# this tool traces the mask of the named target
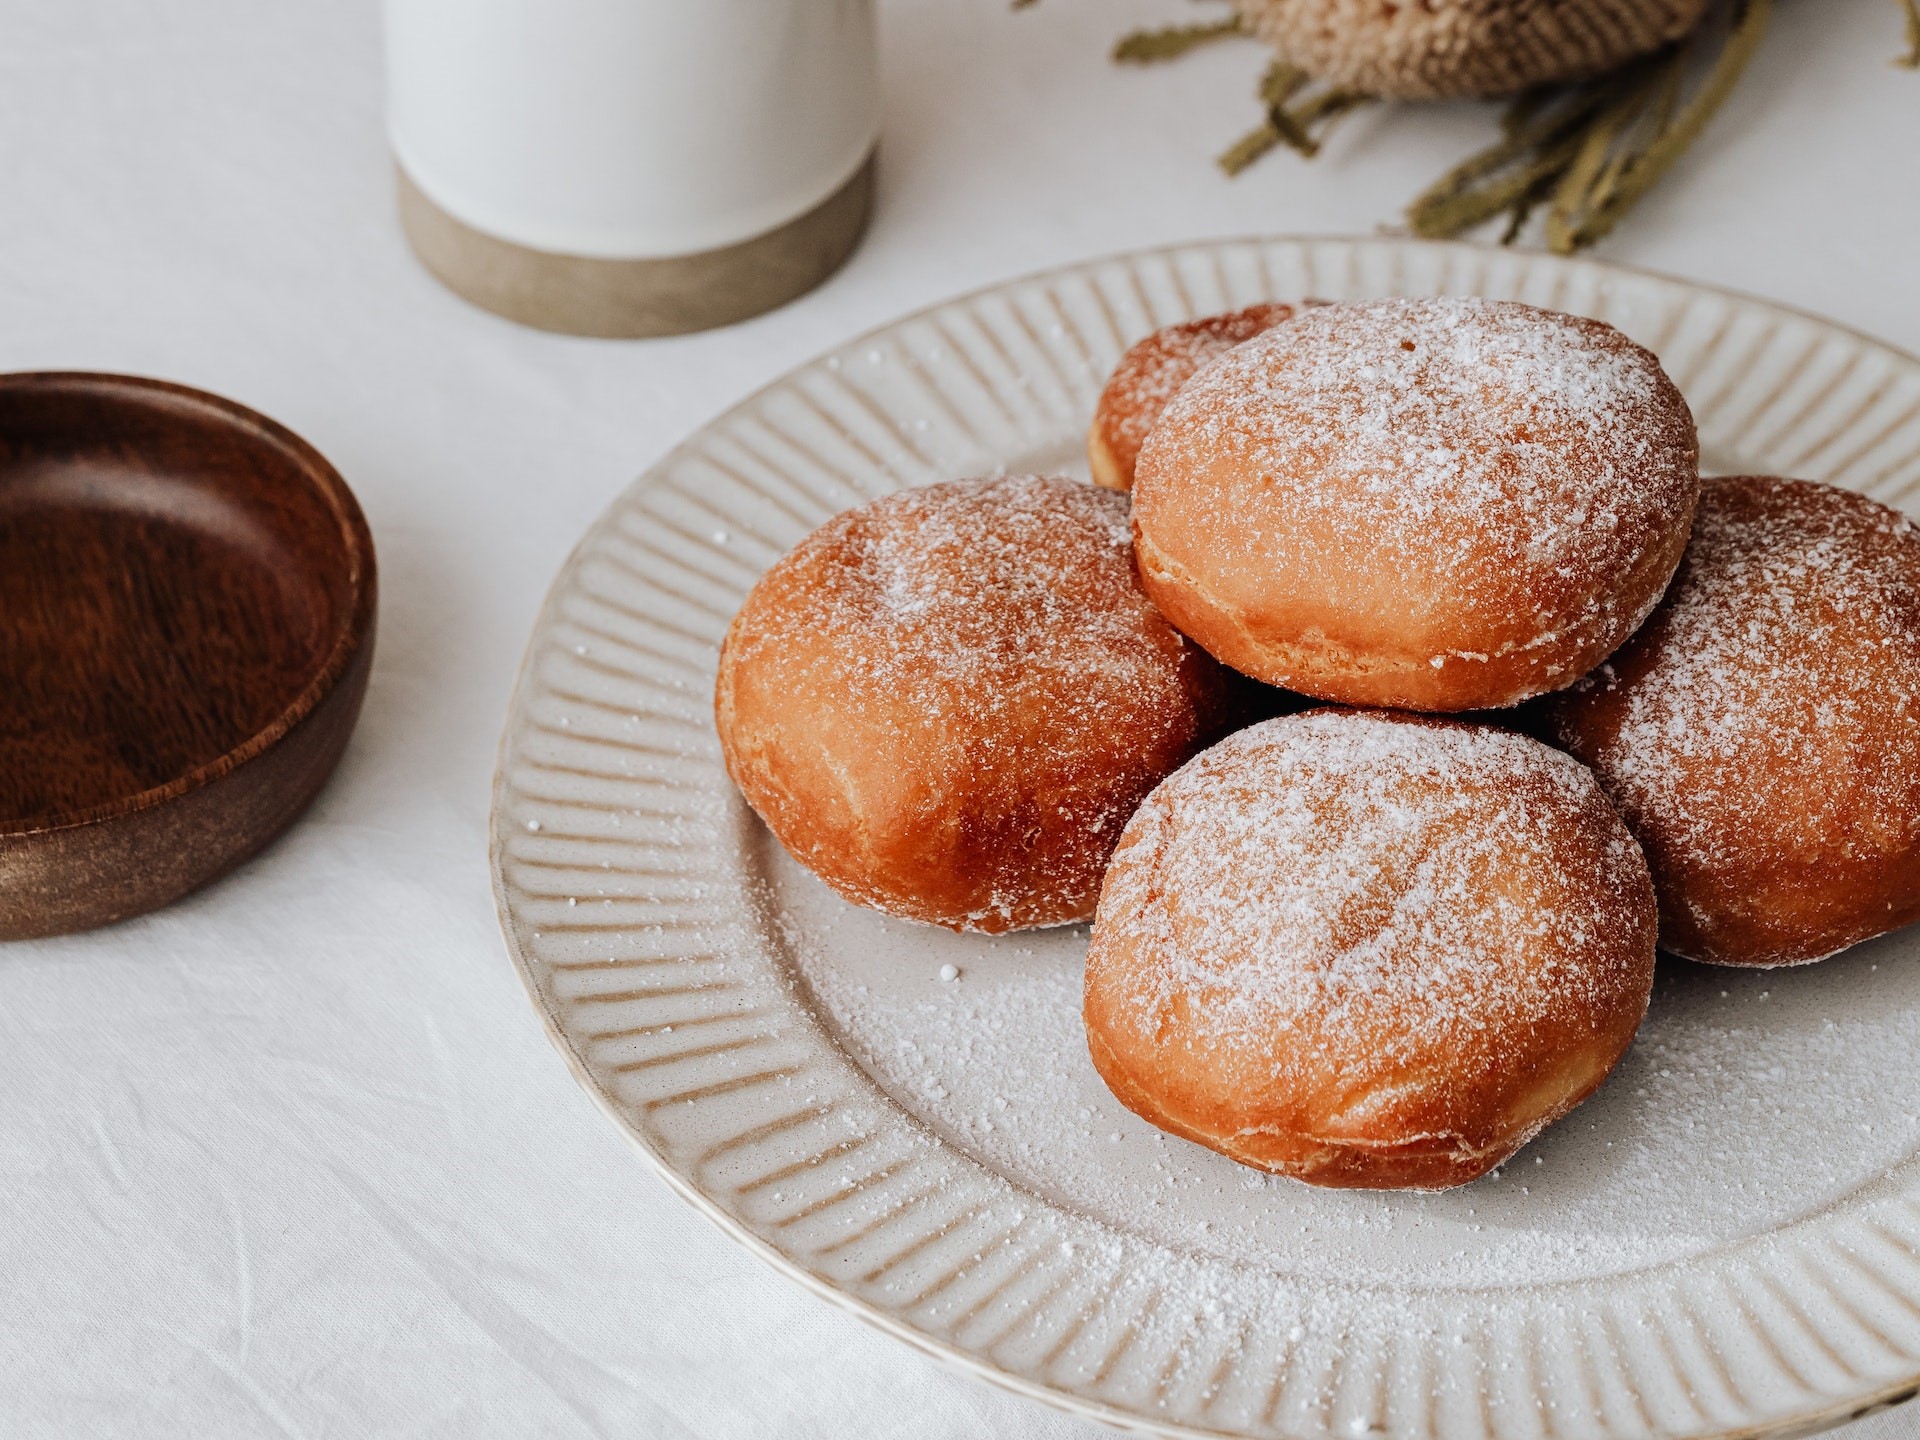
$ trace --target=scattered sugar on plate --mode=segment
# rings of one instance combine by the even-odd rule
[[[1330,1285],[1475,1286],[1538,1283],[1630,1270],[1705,1251],[1825,1207],[1920,1149],[1920,1074],[1887,1061],[1920,1047],[1920,966],[1875,964],[1912,943],[1892,937],[1806,972],[1750,976],[1663,962],[1650,1019],[1619,1069],[1597,1097],[1523,1151],[1527,1184],[1506,1177],[1439,1194],[1328,1192],[1260,1173],[1150,1127],[1113,1100],[1088,1061],[1079,1009],[1085,926],[990,939],[953,935],[850,907],[778,852],[764,857],[788,953],[849,1051],[891,1095],[941,1137],[1028,1192],[1106,1225],[1120,1243],[1142,1242],[1173,1275],[1183,1255]],[[965,986],[925,986],[946,965],[966,975]]]

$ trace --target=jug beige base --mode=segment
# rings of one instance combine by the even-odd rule
[[[820,284],[848,258],[867,228],[874,194],[875,158],[871,153],[851,178],[817,207],[769,232],[732,245],[688,255],[654,259],[608,259],[570,255],[519,245],[470,226],[429,199],[400,166],[396,166],[400,219],[413,250],[429,270],[452,290],[481,307],[522,324],[551,331],[609,338],[643,338],[688,333],[736,323],[782,305]]]

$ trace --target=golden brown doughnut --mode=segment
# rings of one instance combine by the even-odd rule
[[[990,933],[1088,919],[1113,845],[1140,798],[1226,725],[1230,677],[1167,624],[1142,593],[1132,567],[1125,498],[1072,480],[1023,477],[945,483],[903,491],[833,517],[771,568],[753,588],[721,646],[715,714],[729,774],[788,852],[850,900],[908,918]]]
[[[1176,625],[1224,662],[1257,678],[1326,699],[1440,712],[1507,706],[1570,683],[1609,655],[1650,612],[1680,559],[1698,491],[1697,447],[1691,413],[1652,355],[1602,323],[1506,302],[1441,298],[1316,307],[1228,352],[1180,390],[1148,437],[1138,465],[1133,505],[1137,557],[1147,591]]]
[[[1119,1100],[1151,1122],[1251,1166],[1330,1187],[1432,1189],[1466,1183],[1494,1167],[1595,1090],[1626,1049],[1647,1007],[1654,969],[1656,906],[1644,859],[1589,772],[1568,756],[1513,732],[1408,716],[1322,709],[1239,730],[1158,786],[1128,825],[1106,877],[1086,966],[1085,1020],[1093,1062]]]
[[[1123,491],[1132,489],[1137,458],[1145,438],[1170,400],[1202,367],[1235,346],[1293,317],[1297,307],[1282,303],[1263,303],[1162,328],[1126,350],[1101,393],[1088,435],[1087,450],[1092,479],[1103,487]]]
[[[1761,966],[1807,963],[1920,918],[1920,536],[1902,515],[1859,494],[1807,481],[1733,477],[1705,482],[1691,546],[1665,600],[1642,630],[1602,669],[1546,707],[1553,737],[1592,766],[1646,851],[1661,900],[1661,947],[1685,957],[1719,964]]]

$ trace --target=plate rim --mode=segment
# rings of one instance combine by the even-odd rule
[[[1432,240],[1392,233],[1241,232],[1117,249],[1028,269],[930,300],[813,352],[696,423],[609,498],[565,556],[543,594],[509,689],[507,712],[495,751],[488,815],[489,875],[503,948],[549,1040],[580,1087],[675,1193],[737,1245],[819,1298],[950,1369],[1072,1416],[1126,1432],[1179,1440],[1241,1440],[1236,1432],[1148,1417],[1019,1376],[960,1346],[928,1335],[808,1270],[731,1214],[678,1170],[644,1133],[628,1123],[590,1071],[545,997],[517,940],[507,892],[503,808],[520,695],[538,655],[545,622],[565,582],[608,517],[621,505],[660,484],[668,467],[703,433],[734,415],[748,411],[803,372],[937,312],[1027,285],[1109,265],[1232,246],[1378,246],[1527,260],[1669,285],[1743,304],[1758,305],[1842,335],[1920,369],[1920,355],[1859,327],[1789,302],[1644,266],[1583,255],[1563,256],[1536,249],[1482,241]],[[1688,1432],[1687,1440],[1794,1440],[1880,1413],[1920,1397],[1920,1365],[1911,1371],[1854,1398],[1757,1425]],[[866,1069],[828,1029],[829,1040],[856,1069]]]

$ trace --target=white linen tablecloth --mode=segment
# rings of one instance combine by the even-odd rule
[[[240,873],[167,912],[90,935],[0,947],[0,1436],[317,1436],[1004,1437],[1094,1436],[1092,1428],[942,1369],[766,1270],[679,1202],[578,1088],[544,1037],[503,954],[488,888],[485,824],[496,736],[522,645],[549,578],[608,499],[692,426],[814,352],[909,308],[1026,270],[1128,247],[1225,234],[1371,231],[1427,178],[1489,134],[1484,106],[1360,114],[1312,165],[1282,154],[1230,183],[1209,160],[1252,121],[1257,49],[1225,45],[1154,73],[1114,69],[1104,50],[1122,28],[1191,18],[1180,0],[1051,0],[1016,14],[1001,0],[893,0],[883,7],[886,111],[880,213],[863,251],[824,289],[781,312],[725,332],[652,344],[582,341],[525,331],[464,306],[414,265],[396,228],[383,134],[377,7],[287,0],[5,0],[0,5],[0,369],[95,368],[151,373],[227,393],[295,427],[356,487],[377,535],[384,588],[378,654],[363,723],[338,776],[302,825]],[[1901,25],[1891,0],[1787,0],[1751,76],[1705,139],[1603,253],[1788,301],[1920,350],[1920,77],[1892,67]],[[1859,1440],[1913,1432],[1898,1412],[1858,1427]]]

